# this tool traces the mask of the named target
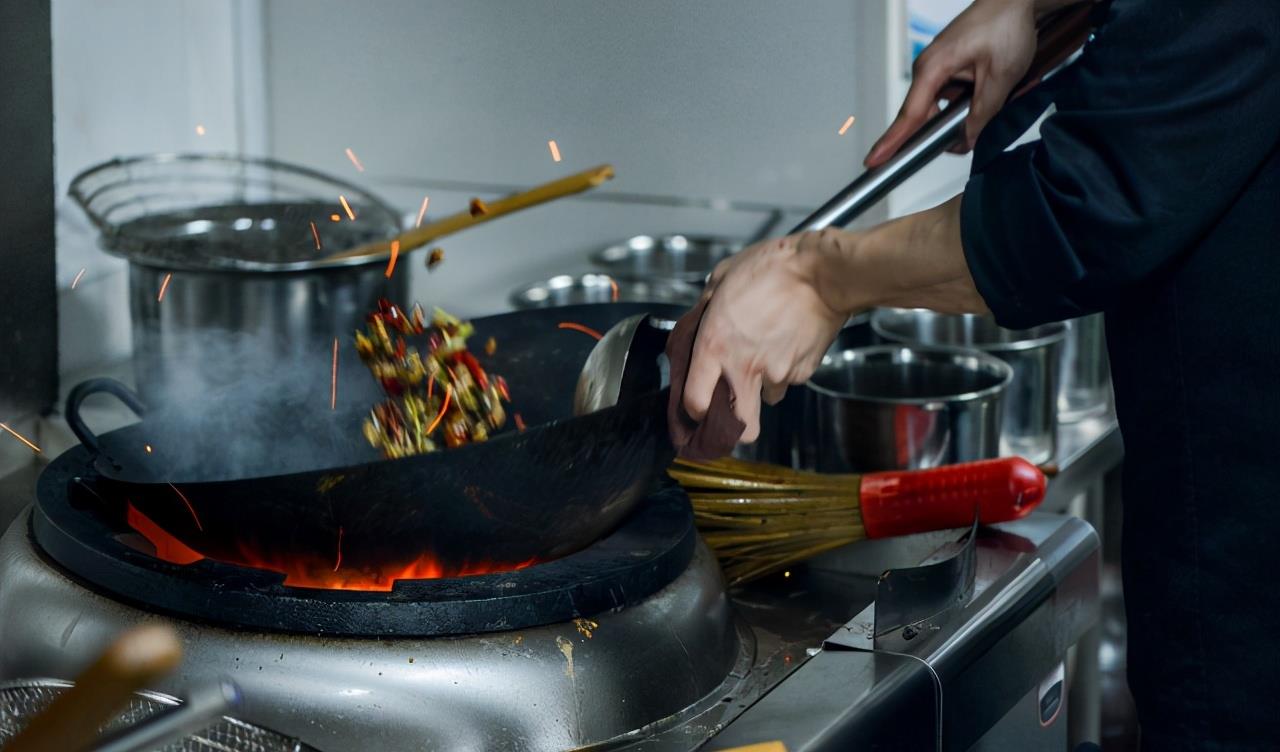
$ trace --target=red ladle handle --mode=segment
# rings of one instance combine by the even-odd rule
[[[1039,468],[1022,458],[1002,458],[954,465],[927,470],[883,472],[863,475],[860,486],[860,505],[864,528],[868,538],[879,538],[970,526],[976,511],[980,523],[989,524],[1019,519],[1030,513],[1045,497],[1046,478]]]

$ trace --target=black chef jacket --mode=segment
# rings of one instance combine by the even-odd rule
[[[1280,3],[1275,0],[1115,0],[1081,60],[1048,84],[1057,111],[1042,124],[1040,141],[1001,151],[1044,102],[1014,103],[984,131],[962,202],[962,240],[978,290],[1002,325],[1018,328],[1104,310],[1119,421],[1125,444],[1123,570],[1129,628],[1129,679],[1137,704],[1145,750],[1280,750],[1280,337]]]

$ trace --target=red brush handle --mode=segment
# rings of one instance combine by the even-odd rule
[[[953,465],[929,470],[883,472],[864,475],[860,485],[860,505],[865,532],[869,538],[881,538],[972,525],[976,509],[980,523],[987,524],[1018,519],[1026,515],[1044,499],[1046,488],[1046,478],[1036,466],[1021,458],[1006,458]]]

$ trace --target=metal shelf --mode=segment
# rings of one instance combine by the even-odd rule
[[[1046,498],[1040,508],[1045,511],[1063,513],[1074,499],[1090,490],[1106,473],[1119,466],[1123,458],[1123,444],[1117,422],[1113,412],[1059,426],[1057,438],[1058,453],[1055,459],[1059,472],[1049,480]]]

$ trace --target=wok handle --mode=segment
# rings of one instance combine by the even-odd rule
[[[1045,497],[1046,479],[1037,467],[1024,459],[1016,457],[965,463],[927,470],[883,472],[861,476],[859,498],[863,523],[868,538],[881,538],[943,529],[966,527],[972,524],[976,509],[980,524],[989,524],[1019,519],[1030,513]]]
[[[139,417],[143,417],[146,411],[146,407],[135,393],[122,383],[112,378],[95,378],[77,384],[68,395],[64,410],[64,416],[70,428],[79,441],[94,455],[104,457],[115,466],[120,467],[103,451],[99,439],[87,426],[80,415],[81,405],[86,398],[97,393],[107,393],[117,398]]]

